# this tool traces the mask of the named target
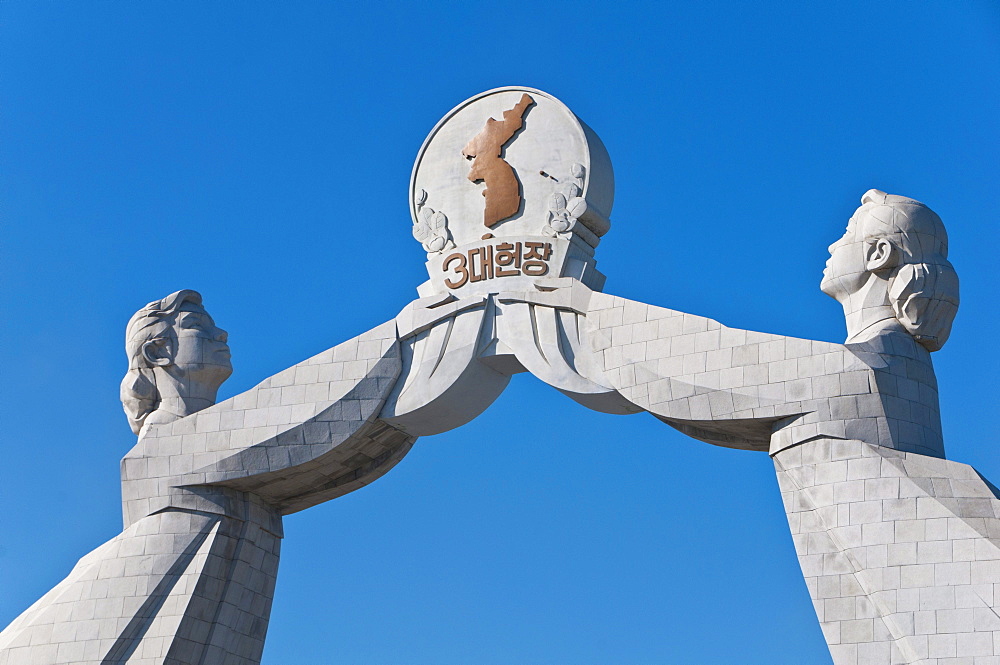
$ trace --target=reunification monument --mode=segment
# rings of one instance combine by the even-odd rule
[[[689,436],[716,445],[771,455],[801,568],[836,665],[995,665],[1000,662],[1000,506],[997,490],[970,466],[946,460],[931,353],[945,345],[958,305],[958,279],[947,258],[947,235],[939,217],[921,202],[872,189],[865,193],[842,238],[834,242],[820,288],[843,305],[849,336],[843,345],[729,328],[707,318],[607,295],[593,255],[609,228],[614,189],[611,161],[598,137],[557,99],[536,89],[504,88],[482,93],[456,107],[434,128],[418,154],[410,185],[412,234],[427,253],[428,280],[417,288],[419,297],[388,322],[287,369],[227,401],[215,404],[217,389],[232,372],[226,340],[193,290],[176,292],[137,311],[126,328],[128,371],[121,387],[122,403],[138,442],[121,462],[124,532],[82,558],[68,576],[0,633],[0,665],[48,665],[57,663],[250,665],[260,662],[278,567],[283,516],[346,494],[380,478],[408,452],[418,437],[447,431],[474,419],[498,397],[515,373],[528,371],[584,406],[611,414],[648,413]]]

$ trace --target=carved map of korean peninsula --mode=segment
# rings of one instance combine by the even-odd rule
[[[487,119],[485,127],[462,150],[463,155],[473,160],[468,177],[471,182],[483,181],[487,187],[482,193],[486,200],[484,215],[484,223],[486,227],[492,227],[499,222],[512,216],[518,212],[521,203],[520,184],[515,171],[501,156],[504,147],[523,126],[524,115],[535,101],[525,92],[518,103],[511,109],[503,112],[503,121],[498,121],[491,117]]]

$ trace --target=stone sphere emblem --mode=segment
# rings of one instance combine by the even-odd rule
[[[488,234],[494,237],[556,235],[577,229],[576,235],[592,248],[608,229],[614,193],[613,171],[606,149],[595,133],[554,96],[532,88],[506,87],[481,93],[456,106],[434,127],[420,149],[411,175],[410,202],[414,236],[430,254],[476,242]]]

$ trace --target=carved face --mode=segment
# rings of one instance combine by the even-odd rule
[[[858,291],[868,278],[869,272],[866,267],[866,252],[868,245],[864,236],[864,219],[867,214],[864,206],[856,211],[849,221],[845,234],[828,248],[830,256],[826,263],[820,287],[823,292],[841,302]]]
[[[176,335],[176,347],[173,354],[172,365],[192,379],[213,383],[217,381],[219,385],[232,374],[231,353],[227,343],[228,336],[227,332],[218,327],[202,306],[189,301],[183,304],[177,314],[173,328]]]

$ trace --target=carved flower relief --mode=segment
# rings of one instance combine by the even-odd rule
[[[439,253],[447,249],[455,247],[447,227],[447,218],[443,213],[424,206],[427,199],[427,192],[421,188],[416,195],[415,200],[418,220],[413,226],[412,233],[415,239],[421,243],[427,253]]]
[[[565,184],[557,191],[550,196],[546,223],[543,227],[542,232],[545,236],[553,237],[573,230],[577,223],[578,218],[586,212],[587,206],[585,199],[581,197],[585,170],[582,165],[574,163],[570,169],[572,179],[567,178]]]

